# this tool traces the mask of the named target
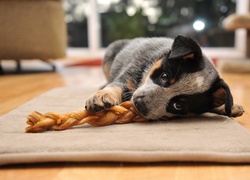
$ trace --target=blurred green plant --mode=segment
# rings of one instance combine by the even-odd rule
[[[128,16],[126,12],[124,10],[120,13],[106,13],[102,14],[101,19],[103,27],[102,31],[102,38],[103,46],[107,46],[107,45],[115,40],[120,39],[128,39],[138,37],[142,37],[146,36],[146,31],[145,26],[147,23],[147,17],[143,16],[141,10],[137,10],[137,12],[132,16]]]

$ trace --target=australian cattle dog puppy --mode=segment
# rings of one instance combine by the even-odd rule
[[[103,64],[103,68],[108,84],[102,89],[92,94],[86,102],[86,109],[90,111],[95,112],[117,105],[126,100],[131,100],[139,113],[146,118],[151,119],[159,119],[163,117],[186,117],[201,114],[207,112],[211,112],[232,117],[240,116],[244,112],[242,107],[233,104],[233,99],[229,87],[220,77],[217,71],[211,62],[203,53],[197,42],[190,38],[182,36],[179,36],[174,39],[166,38],[138,38],[130,40],[118,40],[111,44],[107,49]]]

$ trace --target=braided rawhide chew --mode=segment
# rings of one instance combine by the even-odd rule
[[[27,127],[26,130],[27,133],[31,133],[42,132],[48,130],[63,130],[71,128],[77,125],[81,125],[87,123],[93,126],[102,126],[109,125],[115,123],[126,123],[131,122],[148,121],[139,115],[135,109],[131,101],[126,101],[116,106],[94,113],[90,112],[86,110],[73,111],[66,114],[61,114],[53,112],[49,112],[44,114],[37,112],[36,111],[27,116],[27,122],[30,126]]]

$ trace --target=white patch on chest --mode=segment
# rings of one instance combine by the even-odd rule
[[[201,87],[204,83],[204,77],[203,77],[199,76],[201,77],[197,77],[195,81],[195,82],[197,86],[197,87]]]

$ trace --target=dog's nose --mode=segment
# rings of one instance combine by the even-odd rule
[[[136,108],[139,112],[141,115],[146,116],[148,112],[148,111],[147,107],[144,101],[143,100],[143,96],[141,96],[134,99],[134,104]]]

